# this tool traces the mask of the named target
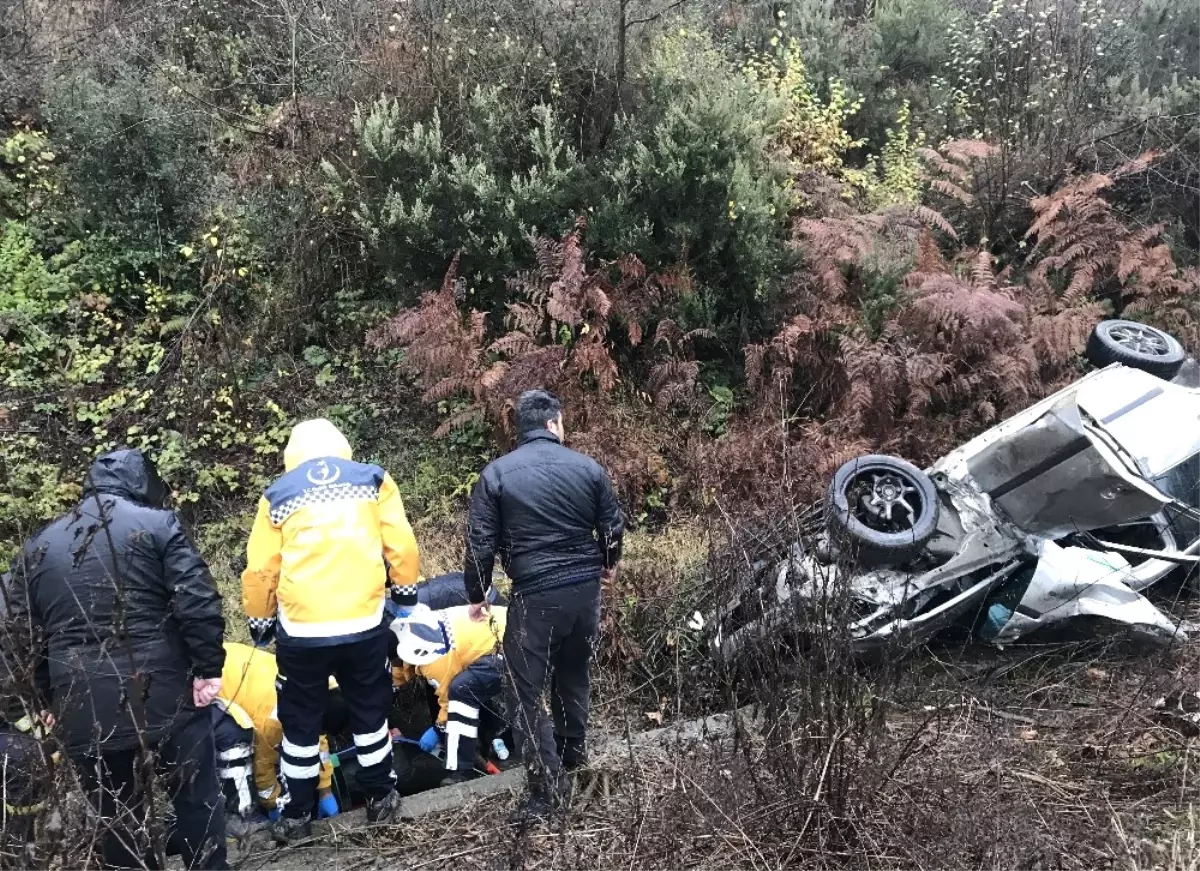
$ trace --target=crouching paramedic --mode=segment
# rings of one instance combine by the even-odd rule
[[[278,776],[279,748],[283,735],[277,712],[276,680],[278,675],[276,657],[268,651],[233,642],[225,642],[226,657],[221,688],[212,707],[219,776],[226,796],[227,810],[245,819],[256,806],[274,819],[278,818],[287,799]],[[340,732],[345,725],[345,705],[335,681],[331,677],[329,701],[323,718],[320,744],[323,760],[328,748],[325,735]],[[339,809],[332,791],[332,766],[322,760],[317,786],[318,799],[317,816],[321,818],[337,815]]]
[[[275,637],[279,677],[278,712],[283,731],[281,770],[290,797],[279,820],[272,824],[272,836],[282,844],[309,836],[320,765],[319,734],[327,700],[329,675],[335,676],[344,695],[360,768],[357,780],[367,798],[366,811],[369,822],[392,820],[399,807],[387,721],[392,695],[390,671],[387,666],[388,632],[383,616],[388,580],[404,595],[415,589],[418,573],[418,548],[394,480],[381,467],[353,462],[350,445],[340,431],[326,419],[308,420],[294,427],[284,453],[285,474],[268,488],[260,503],[247,548],[247,567],[243,575],[243,601],[256,645]]]
[[[499,647],[505,628],[506,608],[498,606],[491,608],[491,620],[480,622],[472,619],[467,606],[433,612],[420,607],[408,617],[395,620],[391,625],[396,638],[395,657],[410,667],[415,674],[425,678],[436,690],[439,706],[436,724],[421,737],[421,748],[427,752],[433,752],[440,742],[439,732],[444,733],[446,744],[445,764],[447,781],[457,782],[477,777],[474,762],[478,748],[481,715],[487,712],[498,718],[502,716],[498,702],[503,686],[503,659]],[[396,681],[406,681],[406,669],[397,670]]]

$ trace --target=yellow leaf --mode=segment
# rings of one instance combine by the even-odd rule
[[[180,252],[184,258],[190,259],[195,251],[189,246],[185,245],[180,248]]]
[[[219,239],[215,236],[208,236],[208,241],[211,246],[215,248],[219,245]]]

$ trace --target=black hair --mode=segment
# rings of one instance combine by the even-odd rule
[[[546,424],[556,419],[562,411],[562,404],[556,396],[546,390],[536,389],[523,392],[518,398],[515,404],[515,421],[518,432],[522,434],[546,428]]]

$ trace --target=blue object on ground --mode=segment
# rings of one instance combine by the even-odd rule
[[[439,734],[436,728],[431,725],[423,734],[419,742],[419,746],[425,753],[433,753],[437,748],[440,742]]]
[[[982,638],[989,639],[997,636],[1013,615],[1013,611],[1000,602],[991,605],[988,609],[984,624],[981,631]]]
[[[335,797],[331,794],[319,799],[317,810],[317,818],[322,819],[336,816],[339,812],[339,806]]]

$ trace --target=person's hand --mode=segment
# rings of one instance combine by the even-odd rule
[[[56,720],[53,714],[47,710],[42,710],[39,715],[41,723],[45,729],[53,729],[56,724]]]
[[[436,728],[431,726],[424,732],[419,741],[419,746],[422,751],[429,754],[433,754],[440,744],[440,737]]]
[[[469,605],[468,610],[469,617],[472,621],[479,622],[486,622],[488,609],[485,602],[480,603],[473,603]]]
[[[617,579],[617,567],[615,567],[603,570],[601,576],[602,583],[611,584]]]
[[[318,802],[317,809],[317,818],[322,819],[336,816],[339,812],[339,807],[335,796],[331,792],[321,797]]]
[[[216,698],[221,686],[221,678],[198,678],[193,679],[193,703],[198,708],[207,706]]]

